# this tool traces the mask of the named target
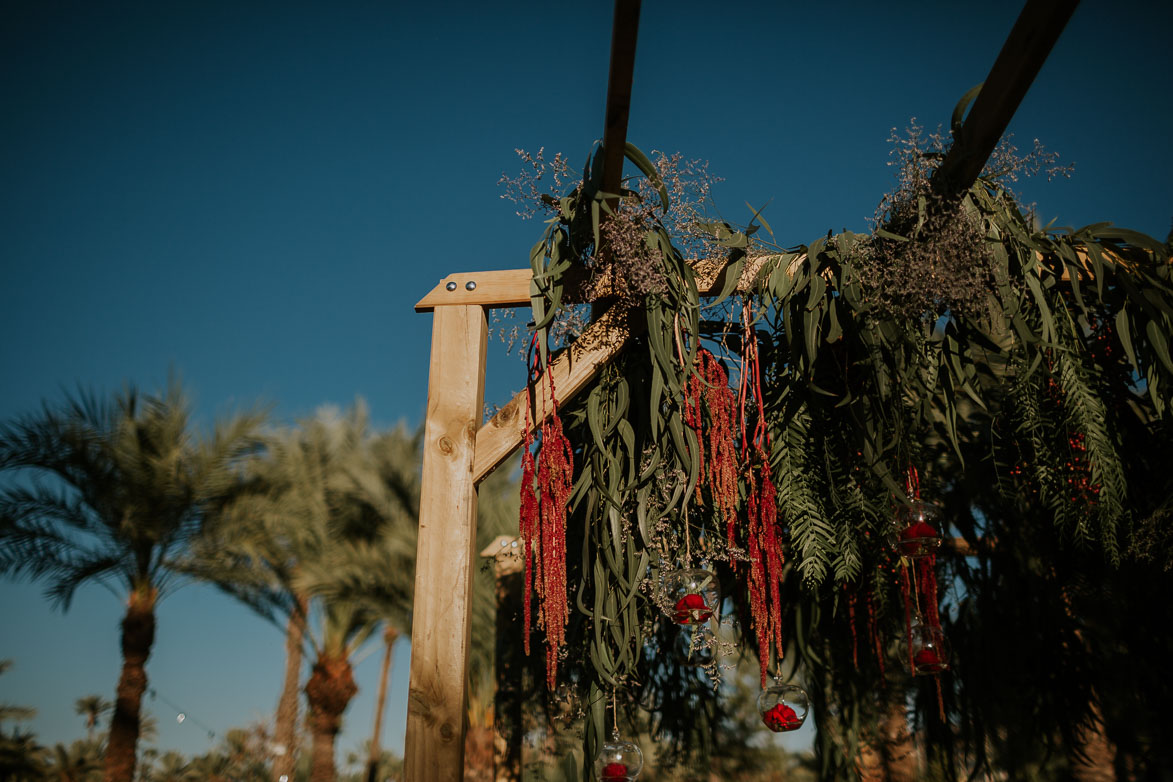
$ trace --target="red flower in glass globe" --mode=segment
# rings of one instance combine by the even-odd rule
[[[594,762],[594,771],[598,782],[632,782],[638,778],[643,766],[642,752],[636,744],[621,740],[617,735],[613,735],[611,741],[604,743]]]
[[[775,684],[762,691],[758,698],[758,709],[764,724],[773,732],[787,732],[799,729],[804,723],[809,709],[809,697],[802,688],[794,685]]]
[[[907,516],[903,518],[903,524],[898,534],[900,553],[906,557],[915,558],[925,557],[934,553],[940,545],[941,539],[938,530],[929,522],[936,521],[937,509],[933,504],[917,501],[909,510]]]
[[[914,663],[918,671],[922,671],[926,673],[935,673],[941,671],[943,664],[937,652],[931,649],[922,649],[914,655]]]
[[[620,763],[610,763],[604,767],[601,773],[601,782],[627,782],[628,778],[627,773],[627,767]]]
[[[717,614],[720,604],[720,592],[717,578],[714,572],[698,568],[689,568],[669,572],[664,579],[664,590],[666,599],[665,612],[676,623],[684,625],[698,625],[707,622]]]
[[[785,732],[795,730],[801,727],[802,723],[794,709],[782,703],[779,703],[767,711],[763,716],[764,723],[774,732]]]
[[[673,617],[675,622],[681,624],[698,624],[708,621],[711,617],[713,612],[706,607],[704,598],[700,594],[690,593],[685,595],[676,602]]]
[[[940,627],[936,627],[919,621],[912,629],[912,661],[914,672],[918,675],[933,675],[949,669],[949,655],[944,634]]]

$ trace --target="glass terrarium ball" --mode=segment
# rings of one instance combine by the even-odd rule
[[[809,698],[805,690],[795,685],[775,684],[762,691],[758,698],[758,709],[764,724],[773,732],[787,732],[796,730],[804,724],[809,708]]]
[[[642,752],[636,744],[614,738],[603,745],[594,763],[595,774],[598,782],[631,782],[637,779],[643,765],[643,757]]]
[[[917,675],[933,675],[949,669],[949,656],[945,636],[940,627],[920,623],[913,626],[912,631],[912,661],[914,670]]]
[[[718,614],[720,599],[719,585],[716,575],[711,571],[697,568],[675,570],[665,577],[665,589],[669,606],[668,612],[673,621],[679,624],[689,625],[705,623]]]
[[[898,544],[900,552],[903,556],[914,558],[925,557],[935,552],[942,542],[938,530],[938,508],[932,503],[917,501],[903,512],[898,519]]]

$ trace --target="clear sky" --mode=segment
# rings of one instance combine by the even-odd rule
[[[412,304],[450,272],[524,267],[541,225],[519,220],[496,182],[520,169],[513,149],[562,151],[579,165],[602,130],[611,17],[610,3],[354,2],[327,4],[232,2],[45,2],[5,4],[0,30],[0,419],[27,413],[78,384],[109,393],[128,380],[153,390],[175,369],[195,395],[201,417],[267,400],[283,421],[364,396],[378,424],[422,421],[431,316],[414,314]],[[808,242],[832,229],[864,230],[881,194],[892,187],[887,138],[893,127],[946,124],[958,97],[985,77],[1021,6],[1010,2],[711,3],[645,0],[640,30],[629,137],[637,145],[710,161],[719,207],[732,222],[748,219],[745,201],[761,206],[783,245]],[[1071,181],[1026,181],[1020,190],[1046,220],[1074,226],[1107,220],[1164,238],[1173,220],[1173,71],[1167,59],[1173,4],[1084,0],[1010,126],[1022,148],[1036,137],[1077,167]],[[209,588],[189,585],[160,604],[157,643],[148,668],[152,687],[189,716],[182,725],[162,700],[146,703],[161,725],[157,747],[196,754],[212,744],[201,724],[218,733],[272,715],[280,684],[283,654],[281,633]],[[91,692],[112,699],[119,668],[119,602],[99,587],[80,592],[69,614],[51,611],[38,585],[0,583],[0,656],[16,663],[0,681],[0,701],[37,707],[32,727],[46,744],[83,735],[72,701]],[[360,689],[340,741],[340,758],[369,734],[378,663],[377,649],[356,669]],[[398,645],[385,745],[402,749],[409,644]],[[523,381],[520,362],[498,357],[492,361],[485,400],[502,404]]]

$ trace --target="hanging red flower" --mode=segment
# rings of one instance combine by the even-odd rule
[[[696,434],[699,450],[697,461],[699,471],[696,491],[698,502],[702,497],[702,486],[707,487],[713,504],[719,516],[726,521],[727,539],[730,547],[735,546],[735,528],[738,500],[738,467],[734,436],[734,428],[736,403],[726,371],[716,357],[707,350],[699,348],[696,355],[696,370],[687,383],[684,410],[684,421]],[[705,411],[708,419],[707,432],[705,425]]]
[[[619,763],[610,763],[603,768],[601,775],[602,782],[626,782],[628,779],[627,767],[623,764]]]
[[[802,723],[794,709],[784,704],[777,704],[763,715],[763,722],[774,732],[783,732],[795,730],[800,727]]]
[[[777,516],[777,498],[769,462],[770,442],[767,428],[758,347],[755,333],[746,308],[743,312],[744,334],[740,409],[741,413],[742,455],[745,464],[747,532],[748,551],[750,563],[748,586],[753,627],[758,644],[762,686],[766,684],[772,648],[780,659],[783,654],[780,590],[783,574],[784,559]],[[756,418],[752,438],[747,437],[747,417],[752,412]]]
[[[683,624],[698,624],[708,621],[714,613],[706,607],[704,599],[700,594],[692,593],[686,595],[676,602],[673,616],[676,623]]]
[[[775,683],[764,689],[758,696],[758,709],[764,725],[774,732],[786,732],[796,730],[804,724],[809,708],[809,696],[800,686]]]
[[[573,482],[573,454],[559,418],[552,373],[546,371],[552,413],[542,422],[536,464],[530,447],[533,440],[530,424],[529,394],[527,389],[525,418],[523,467],[519,529],[523,542],[526,565],[524,611],[525,635],[524,644],[527,655],[532,622],[531,589],[536,589],[540,603],[539,622],[546,632],[546,667],[548,688],[555,689],[559,652],[564,643],[568,611],[565,558],[566,514]],[[535,365],[531,370],[531,378],[536,372]]]

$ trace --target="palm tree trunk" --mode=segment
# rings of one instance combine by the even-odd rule
[[[347,706],[358,690],[353,678],[353,671],[348,659],[325,656],[319,656],[305,689],[310,709],[310,721],[312,740],[310,782],[335,782],[336,776],[334,757],[336,736],[340,729],[342,716]]]
[[[886,782],[885,762],[883,753],[873,742],[861,740],[857,752],[855,760],[855,769],[860,782]]]
[[[384,630],[385,652],[381,670],[375,713],[373,733],[370,743],[366,778],[366,782],[376,782],[378,763],[381,755],[380,740],[389,675],[392,659],[393,647],[400,634],[392,625],[387,624]]]
[[[1078,782],[1116,782],[1115,764],[1115,748],[1106,734],[1101,710],[1093,691],[1091,723],[1080,730],[1078,752],[1073,751],[1069,752],[1072,779]]]
[[[286,629],[286,657],[284,682],[276,713],[274,733],[275,744],[283,750],[277,752],[273,765],[273,782],[282,782],[282,777],[292,781],[297,752],[300,685],[300,674],[303,657],[302,647],[304,632],[304,619],[308,604],[306,598],[298,596],[297,607],[291,614]]]
[[[154,611],[157,593],[153,587],[134,589],[129,596],[126,614],[122,622],[121,646],[123,662],[111,724],[105,759],[105,782],[133,782],[135,774],[137,741],[139,737],[142,698],[148,686],[145,666],[153,644],[155,632],[155,618]]]
[[[917,768],[914,737],[909,726],[907,710],[902,700],[892,703],[882,725],[882,731],[884,751],[884,769],[886,778],[891,782],[913,782],[917,777]]]

